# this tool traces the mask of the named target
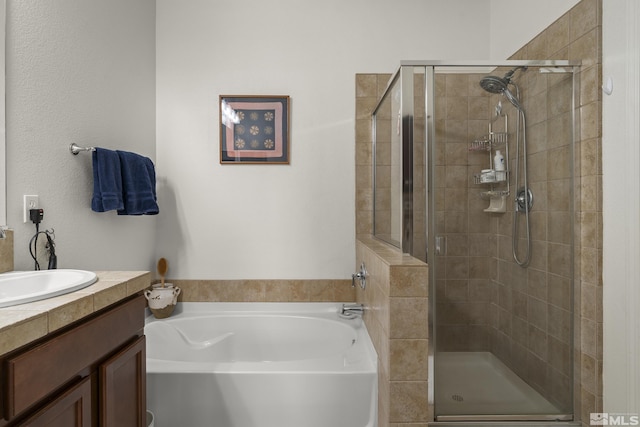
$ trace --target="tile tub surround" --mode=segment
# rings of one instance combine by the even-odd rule
[[[182,291],[178,299],[181,302],[351,302],[355,301],[355,289],[351,287],[351,279],[285,280],[190,280],[169,279],[165,281],[179,287]]]
[[[369,275],[366,289],[357,288],[356,300],[367,307],[364,319],[378,355],[378,423],[379,427],[391,427],[411,424],[416,427],[426,425],[428,418],[428,371],[427,366],[428,344],[428,289],[428,269],[426,264],[374,238],[362,236],[357,241],[356,260],[366,264]]]
[[[367,308],[364,318],[379,356],[379,410],[379,427],[389,426],[389,413],[397,423],[413,420],[426,420],[427,372],[426,356],[427,352],[427,320],[426,316],[427,298],[427,269],[425,264],[396,250],[374,239],[363,237],[366,243],[358,242],[357,251],[358,267],[361,259],[365,261],[369,274],[369,280],[366,290],[351,287],[351,280],[194,280],[166,279],[183,290],[178,300],[184,302],[348,302],[356,301],[364,303]]]
[[[14,262],[13,249],[14,243],[13,230],[5,230],[5,237],[0,239],[0,273],[14,270]]]
[[[72,323],[125,298],[140,292],[149,287],[151,278],[150,273],[145,271],[97,271],[98,281],[90,286],[81,290],[49,299],[10,307],[0,308],[0,354],[4,354]]]

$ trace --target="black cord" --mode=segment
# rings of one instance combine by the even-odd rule
[[[50,254],[49,258],[48,269],[57,269],[57,257],[55,253],[55,245],[53,239],[54,233],[53,228],[51,231],[47,230],[43,231],[39,231],[39,225],[40,224],[36,223],[36,232],[30,241],[29,246],[29,250],[32,257],[34,261],[34,270],[41,270],[41,267],[37,259],[37,242],[39,234],[44,234],[47,239],[47,248]]]
[[[47,246],[46,246],[49,251],[49,258],[48,267],[46,267],[50,270],[53,269],[57,269],[57,257],[55,251],[55,244],[51,235],[53,233],[53,229],[52,232],[46,231],[45,233],[47,240]]]
[[[35,266],[34,264],[34,269],[36,270],[40,270],[40,266],[38,261],[37,258],[37,240],[39,233],[40,235],[39,227],[39,223],[35,224],[36,231],[35,235],[31,238],[29,245],[29,250],[31,255],[34,260]],[[33,250],[32,248],[33,245]]]

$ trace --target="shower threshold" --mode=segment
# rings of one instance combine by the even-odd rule
[[[489,421],[513,422],[518,421],[552,421],[554,426],[567,425],[580,425],[572,423],[558,423],[558,421],[571,421],[573,416],[562,412],[531,387],[492,354],[488,352],[440,352],[436,354],[435,397],[436,422],[445,421],[443,424],[436,423],[432,425],[471,426],[496,425],[482,423]],[[512,425],[523,426],[549,425],[544,423],[518,423]],[[466,422],[459,425],[459,421]]]

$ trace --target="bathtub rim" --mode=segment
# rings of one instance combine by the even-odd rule
[[[377,373],[378,357],[365,323],[362,318],[346,319],[337,316],[343,302],[179,302],[171,316],[164,319],[156,319],[147,307],[146,311],[145,326],[149,323],[176,320],[209,314],[216,316],[223,315],[275,315],[312,317],[313,312],[320,315],[322,319],[330,319],[344,325],[349,325],[356,330],[359,353],[354,359],[347,361],[342,357],[322,358],[313,358],[304,360],[259,362],[248,361],[228,362],[186,362],[151,358],[147,356],[147,372],[155,374],[164,373],[239,373],[266,374],[270,373],[305,374],[329,374],[352,375]]]

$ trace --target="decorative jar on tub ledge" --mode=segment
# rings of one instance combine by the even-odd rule
[[[165,283],[164,285],[160,284],[154,284],[151,289],[147,289],[144,293],[149,305],[149,308],[156,318],[165,318],[170,316],[175,308],[181,289],[170,283]]]

